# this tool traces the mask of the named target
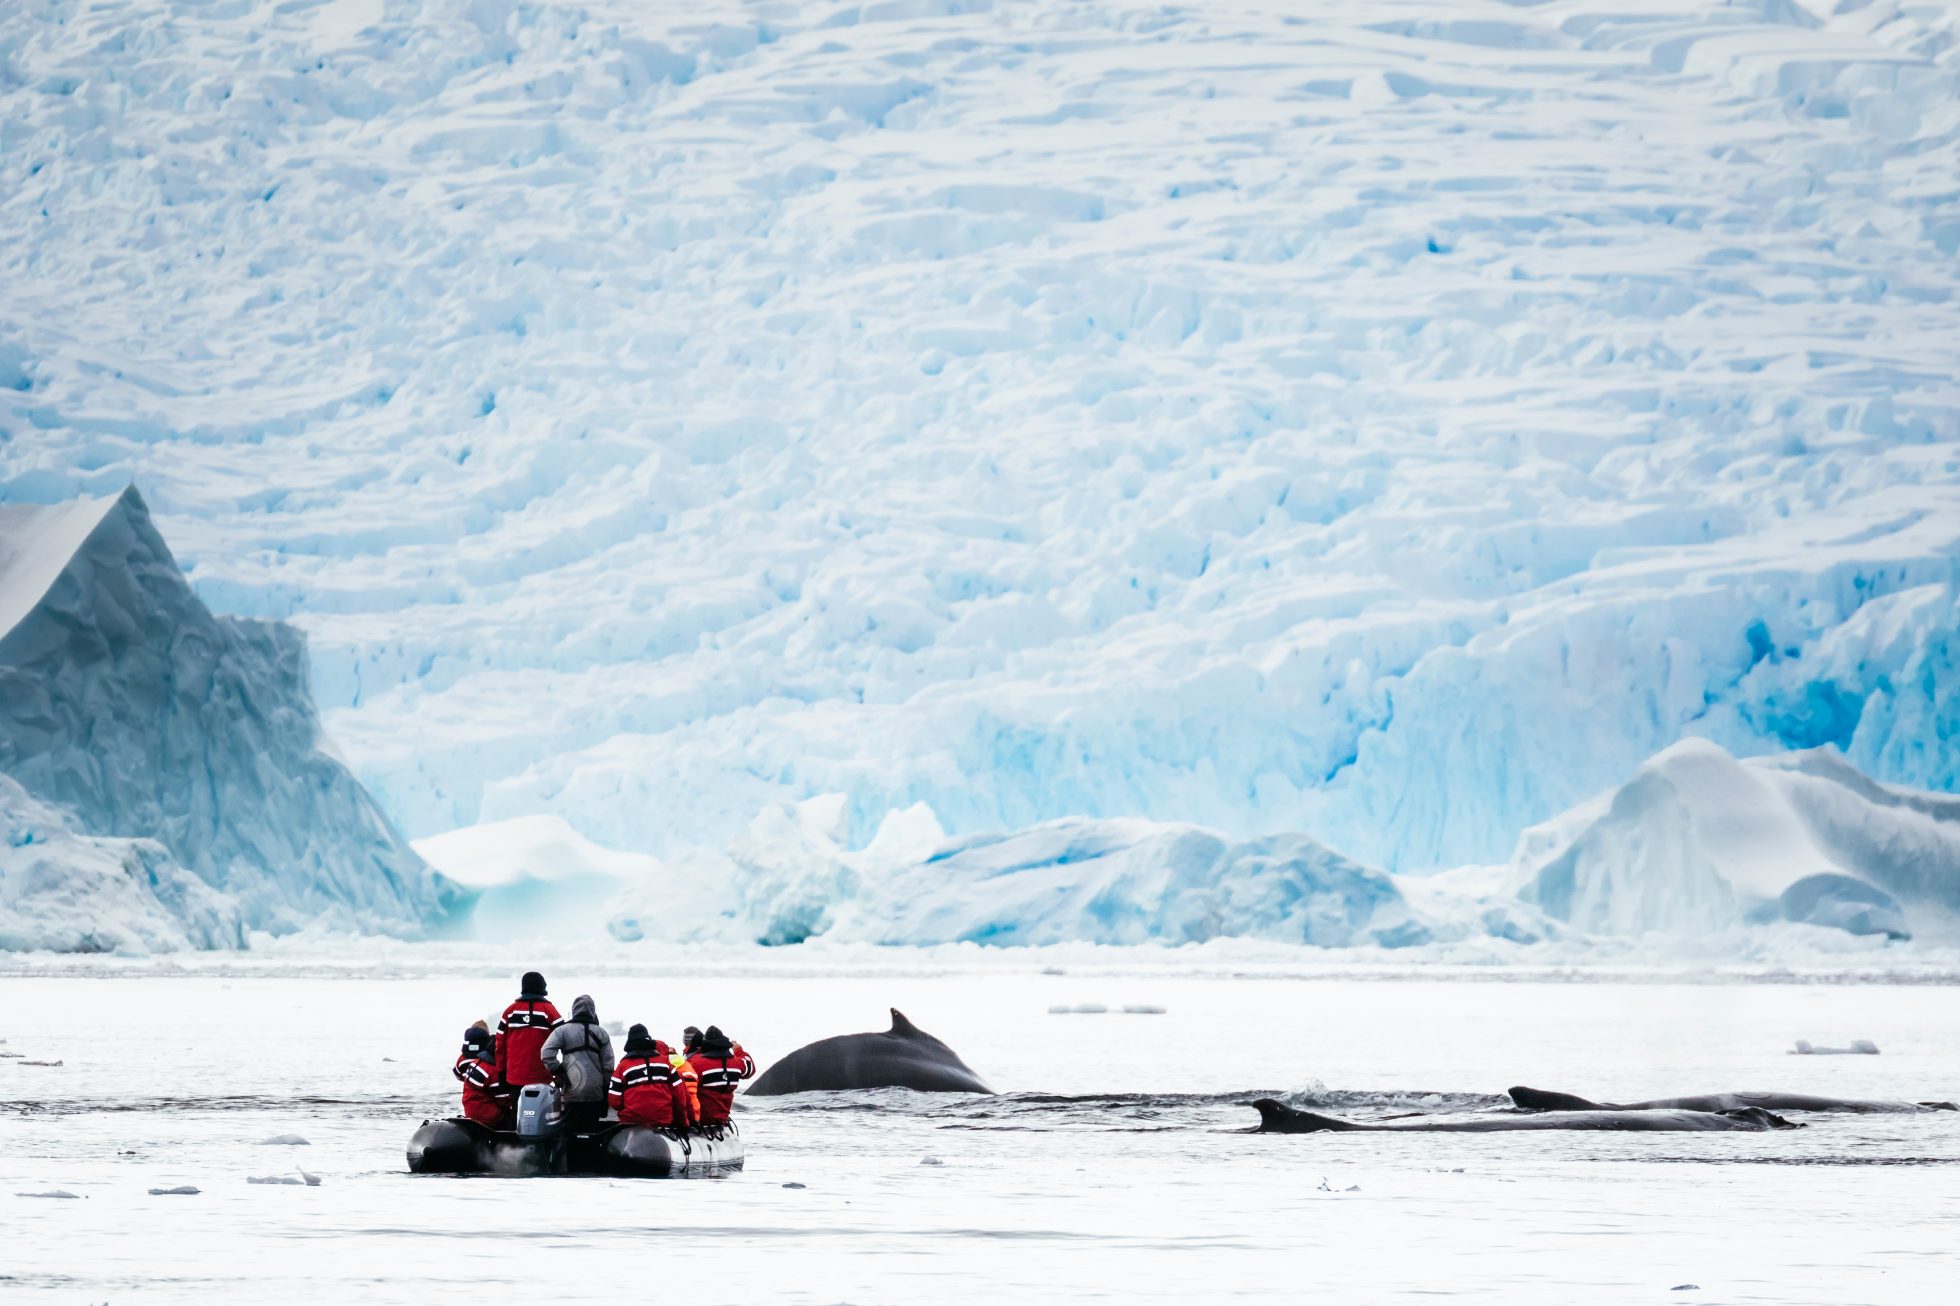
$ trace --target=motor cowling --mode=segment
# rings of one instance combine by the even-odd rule
[[[554,1085],[541,1083],[523,1086],[518,1095],[515,1116],[515,1131],[519,1137],[529,1139],[545,1139],[557,1136],[562,1126],[563,1112]]]

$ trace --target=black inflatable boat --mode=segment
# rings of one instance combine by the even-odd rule
[[[419,1174],[480,1174],[510,1176],[585,1174],[656,1178],[713,1177],[742,1169],[744,1146],[733,1124],[708,1132],[687,1134],[607,1121],[586,1132],[566,1130],[550,1094],[530,1088],[519,1099],[515,1130],[494,1130],[464,1118],[426,1120],[411,1138],[406,1152],[409,1170]]]

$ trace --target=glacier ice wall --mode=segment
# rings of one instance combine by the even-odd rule
[[[231,916],[250,928],[282,932],[318,925],[414,933],[445,917],[458,895],[415,855],[343,765],[321,750],[319,723],[309,692],[303,637],[284,623],[213,616],[186,583],[136,490],[52,506],[0,505],[0,757],[0,774],[39,803],[22,817],[23,847],[51,848],[36,828],[66,834],[36,866],[43,881],[58,874],[58,852],[86,853],[75,874],[103,880],[102,860],[142,860],[160,902],[183,905],[184,938],[203,945],[232,939],[207,899],[178,883],[187,872],[221,896]],[[26,882],[9,872],[8,909],[25,913]],[[118,896],[101,899],[104,933],[115,929]]]
[[[0,9],[0,500],[48,500],[143,481],[214,608],[294,621],[310,633],[313,686],[351,765],[410,834],[550,811],[604,844],[661,854],[736,838],[770,804],[841,791],[850,843],[921,800],[957,835],[1082,815],[1196,821],[1235,840],[1302,829],[1366,863],[1400,869],[1503,860],[1519,830],[1609,787],[1685,734],[1746,754],[1833,744],[1880,781],[1953,788],[1960,443],[1960,80],[1951,7],[1813,0],[1565,0],[1505,7],[1374,0],[1172,8],[1123,0],[636,4],[461,0],[356,4],[159,1]]]

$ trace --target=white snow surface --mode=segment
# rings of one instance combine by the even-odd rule
[[[1390,871],[1503,861],[1520,830],[1610,787],[1684,735],[1745,755],[1832,745],[1883,783],[1954,788],[1960,441],[1960,86],[1952,6],[1825,0],[1329,0],[1328,4],[990,0],[638,3],[21,0],[0,18],[0,499],[46,501],[143,484],[206,602],[306,629],[315,691],[349,763],[410,835],[550,812],[602,844],[680,860],[738,838],[771,805],[841,792],[847,846],[921,800],[956,837],[1074,818],[1192,822],[1235,844],[1296,830]]]
[[[303,638],[285,623],[214,616],[192,592],[135,489],[117,495],[56,506],[0,505],[0,613],[13,614],[0,639],[0,949],[131,950],[243,945],[245,929],[285,932],[316,928],[420,932],[445,918],[455,890],[416,856],[342,764],[319,748],[319,723],[307,686]]]

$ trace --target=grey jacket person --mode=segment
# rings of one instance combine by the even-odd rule
[[[593,1001],[589,996],[581,995],[573,1000],[571,1014],[551,1031],[539,1053],[545,1067],[566,1084],[566,1099],[573,1102],[605,1102],[615,1059],[609,1034],[598,1022]]]

